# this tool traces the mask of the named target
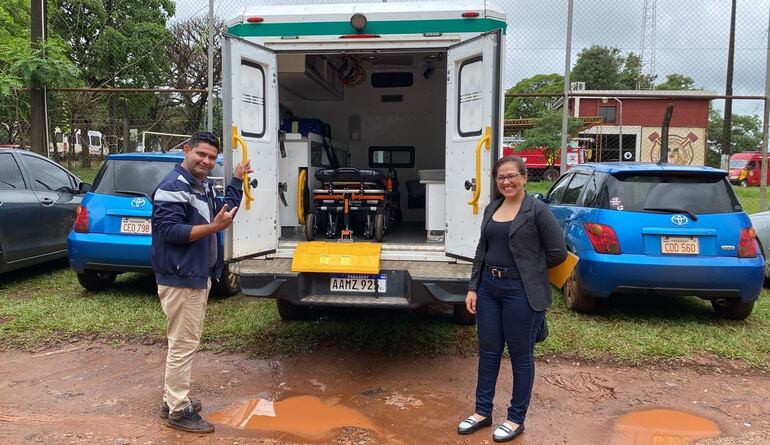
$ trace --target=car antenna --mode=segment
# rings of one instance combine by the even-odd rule
[[[670,122],[672,117],[674,106],[672,103],[668,103],[664,115],[662,125],[662,131],[660,147],[660,156],[659,160],[657,164],[659,165],[664,163],[668,163],[669,130]]]

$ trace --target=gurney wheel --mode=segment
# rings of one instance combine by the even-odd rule
[[[313,241],[315,234],[315,213],[311,212],[306,215],[305,222],[305,227],[304,227],[306,239],[309,241]]]
[[[385,227],[385,214],[377,214],[375,218],[375,222],[374,235],[377,242],[382,242],[384,237]]]

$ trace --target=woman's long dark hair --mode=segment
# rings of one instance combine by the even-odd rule
[[[525,162],[521,157],[514,155],[507,155],[497,160],[493,166],[492,170],[492,174],[493,182],[495,181],[499,169],[503,164],[510,163],[514,163],[519,174],[520,174],[526,177],[527,175],[527,170]],[[504,197],[500,193],[498,189],[495,184],[494,193],[494,198],[496,199]]]

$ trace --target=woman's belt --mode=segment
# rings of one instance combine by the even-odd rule
[[[486,265],[486,269],[493,274],[491,275],[497,278],[501,278],[520,279],[521,277],[517,269],[505,268],[500,268]]]

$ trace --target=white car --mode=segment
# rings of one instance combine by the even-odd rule
[[[765,259],[765,286],[770,288],[770,264],[768,264],[768,258],[770,258],[770,211],[763,212],[750,215],[748,215],[756,232],[758,242],[759,241],[762,253]]]

